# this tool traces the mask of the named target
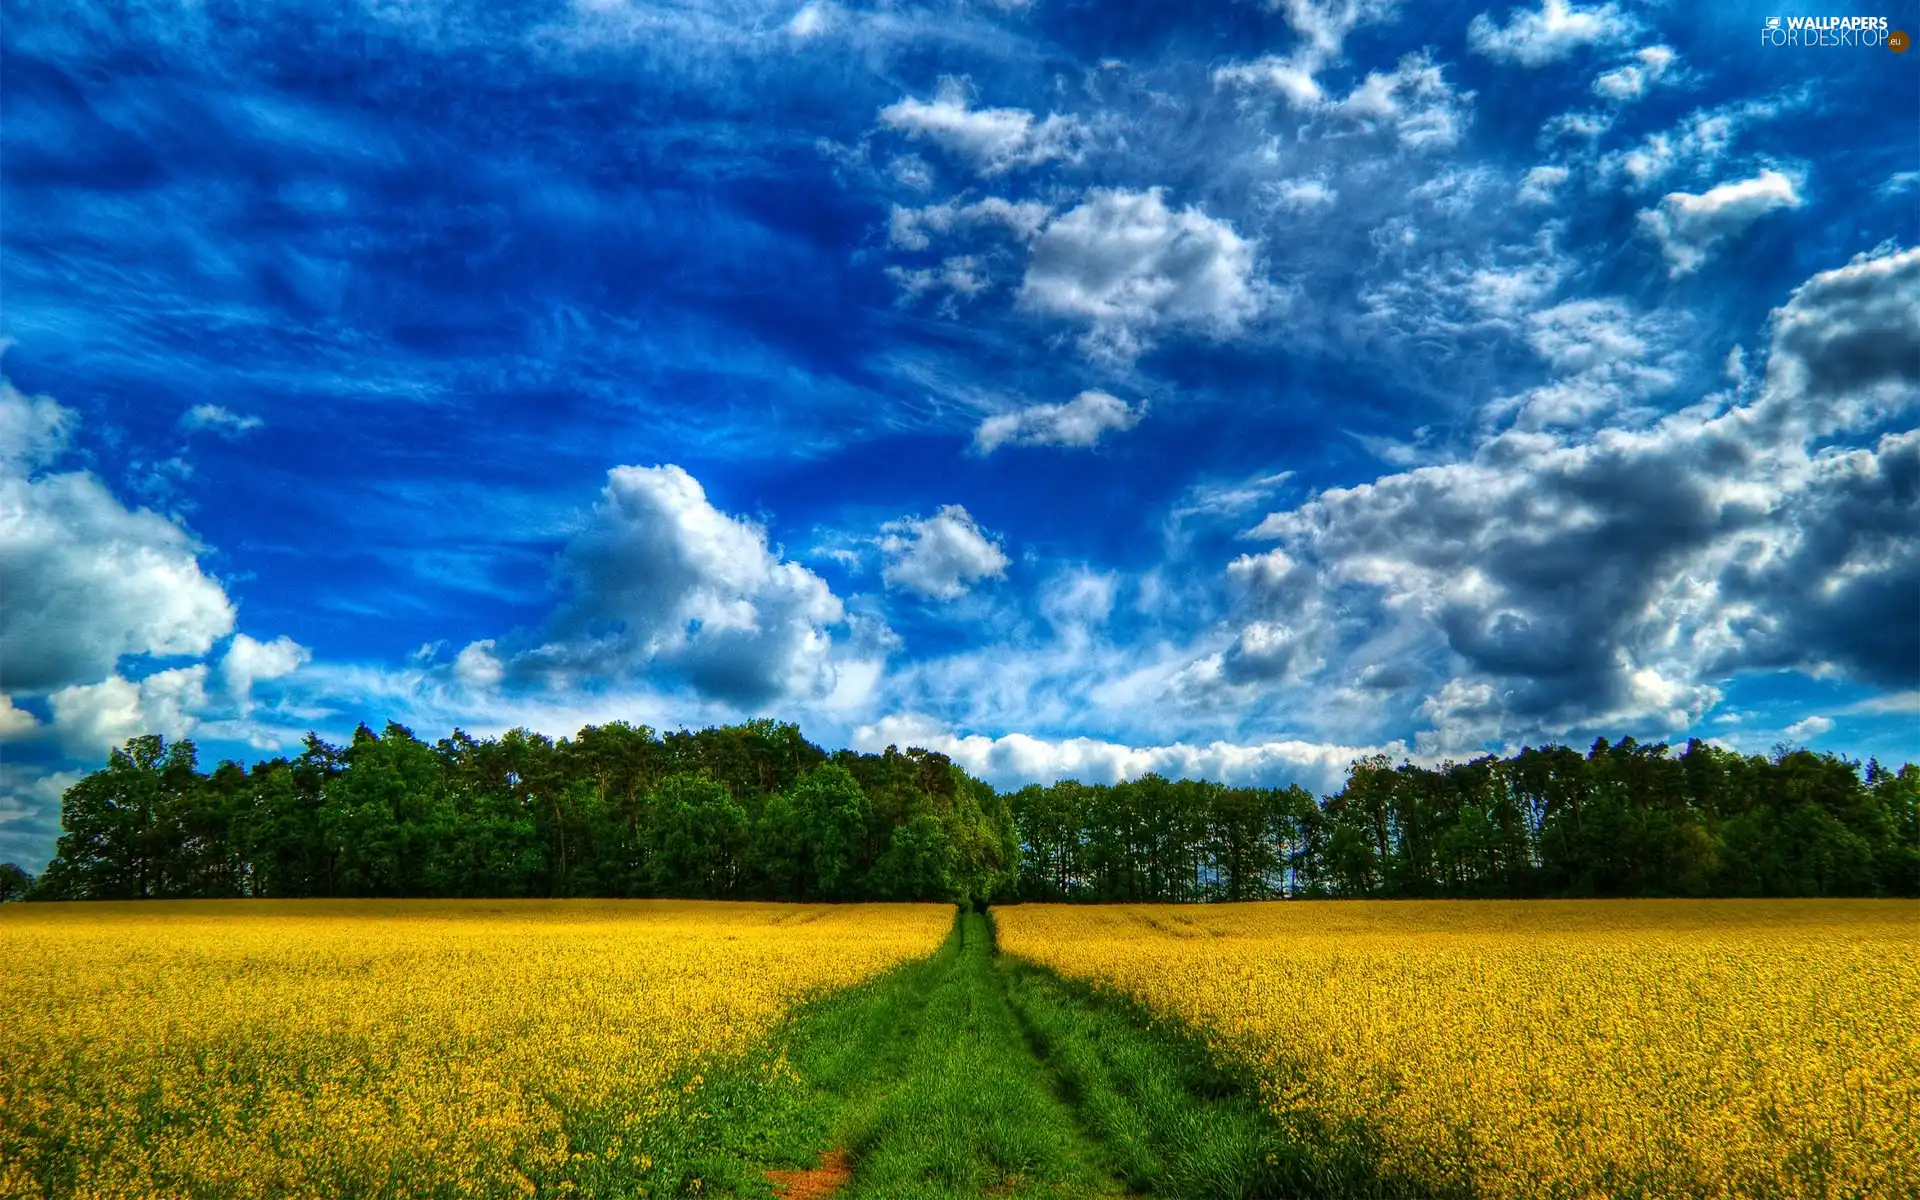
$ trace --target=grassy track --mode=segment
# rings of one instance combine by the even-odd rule
[[[1288,1139],[1248,1094],[1246,1083],[1215,1066],[1199,1042],[1126,1006],[994,953],[991,925],[983,915],[962,914],[948,942],[933,957],[804,1008],[758,1060],[702,1079],[661,1146],[651,1181],[654,1195],[771,1195],[765,1168],[811,1166],[827,1150],[846,1154],[853,1173],[836,1194],[846,1200],[1157,1196],[1235,1200],[1286,1195],[1404,1197],[1410,1189],[1371,1175],[1363,1137]]]

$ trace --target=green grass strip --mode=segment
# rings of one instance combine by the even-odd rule
[[[836,1195],[843,1200],[947,1200],[1148,1196],[1184,1200],[1278,1200],[1282,1197],[1428,1200],[1414,1181],[1378,1172],[1378,1135],[1356,1125],[1331,1126],[1303,1116],[1279,1122],[1258,1103],[1258,1082],[1243,1066],[1213,1059],[1201,1038],[1114,995],[994,952],[991,924],[983,914],[963,913],[938,953],[868,983],[805,1005],[752,1057],[724,1066],[710,1065],[648,1142],[648,1170],[569,1189],[573,1195],[772,1197],[767,1169],[812,1167],[830,1149],[850,1156],[853,1176]],[[581,1121],[575,1144],[592,1149],[593,1121]]]

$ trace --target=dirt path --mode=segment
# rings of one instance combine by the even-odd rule
[[[850,1158],[844,1150],[834,1148],[823,1155],[819,1166],[805,1169],[767,1171],[767,1177],[778,1200],[825,1200],[836,1195],[851,1179],[852,1171]]]

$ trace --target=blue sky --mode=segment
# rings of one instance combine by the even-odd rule
[[[1889,54],[1871,23],[1841,44],[1766,46],[1764,5],[1270,3],[625,3],[101,6],[20,2],[5,21],[0,441],[0,855],[37,867],[51,853],[60,790],[134,732],[195,737],[205,758],[257,759],[393,718],[425,737],[625,719],[669,727],[775,714],[827,745],[928,744],[999,784],[1164,772],[1332,788],[1359,752],[1461,757],[1548,739],[1707,737],[1752,752],[1783,742],[1904,761],[1920,742],[1920,56]],[[1920,17],[1844,5],[1808,16]]]

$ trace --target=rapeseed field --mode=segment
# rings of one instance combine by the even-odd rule
[[[645,1174],[651,1124],[698,1087],[700,1063],[746,1048],[798,1001],[866,979],[938,948],[954,920],[950,905],[825,906],[682,902],[338,901],[11,905],[0,911],[0,1195],[93,1197],[513,1197],[574,1192],[579,1181]]]
[[[1469,1191],[1487,1198],[1920,1197],[1920,905],[1910,901],[1566,901],[1562,902],[1291,902],[1198,907],[1029,905],[995,910],[1001,950],[1113,989],[1203,1031],[1216,1050],[1253,1066],[1266,1104],[1284,1124],[1339,1123],[1377,1137],[1382,1168],[1444,1193]]]

